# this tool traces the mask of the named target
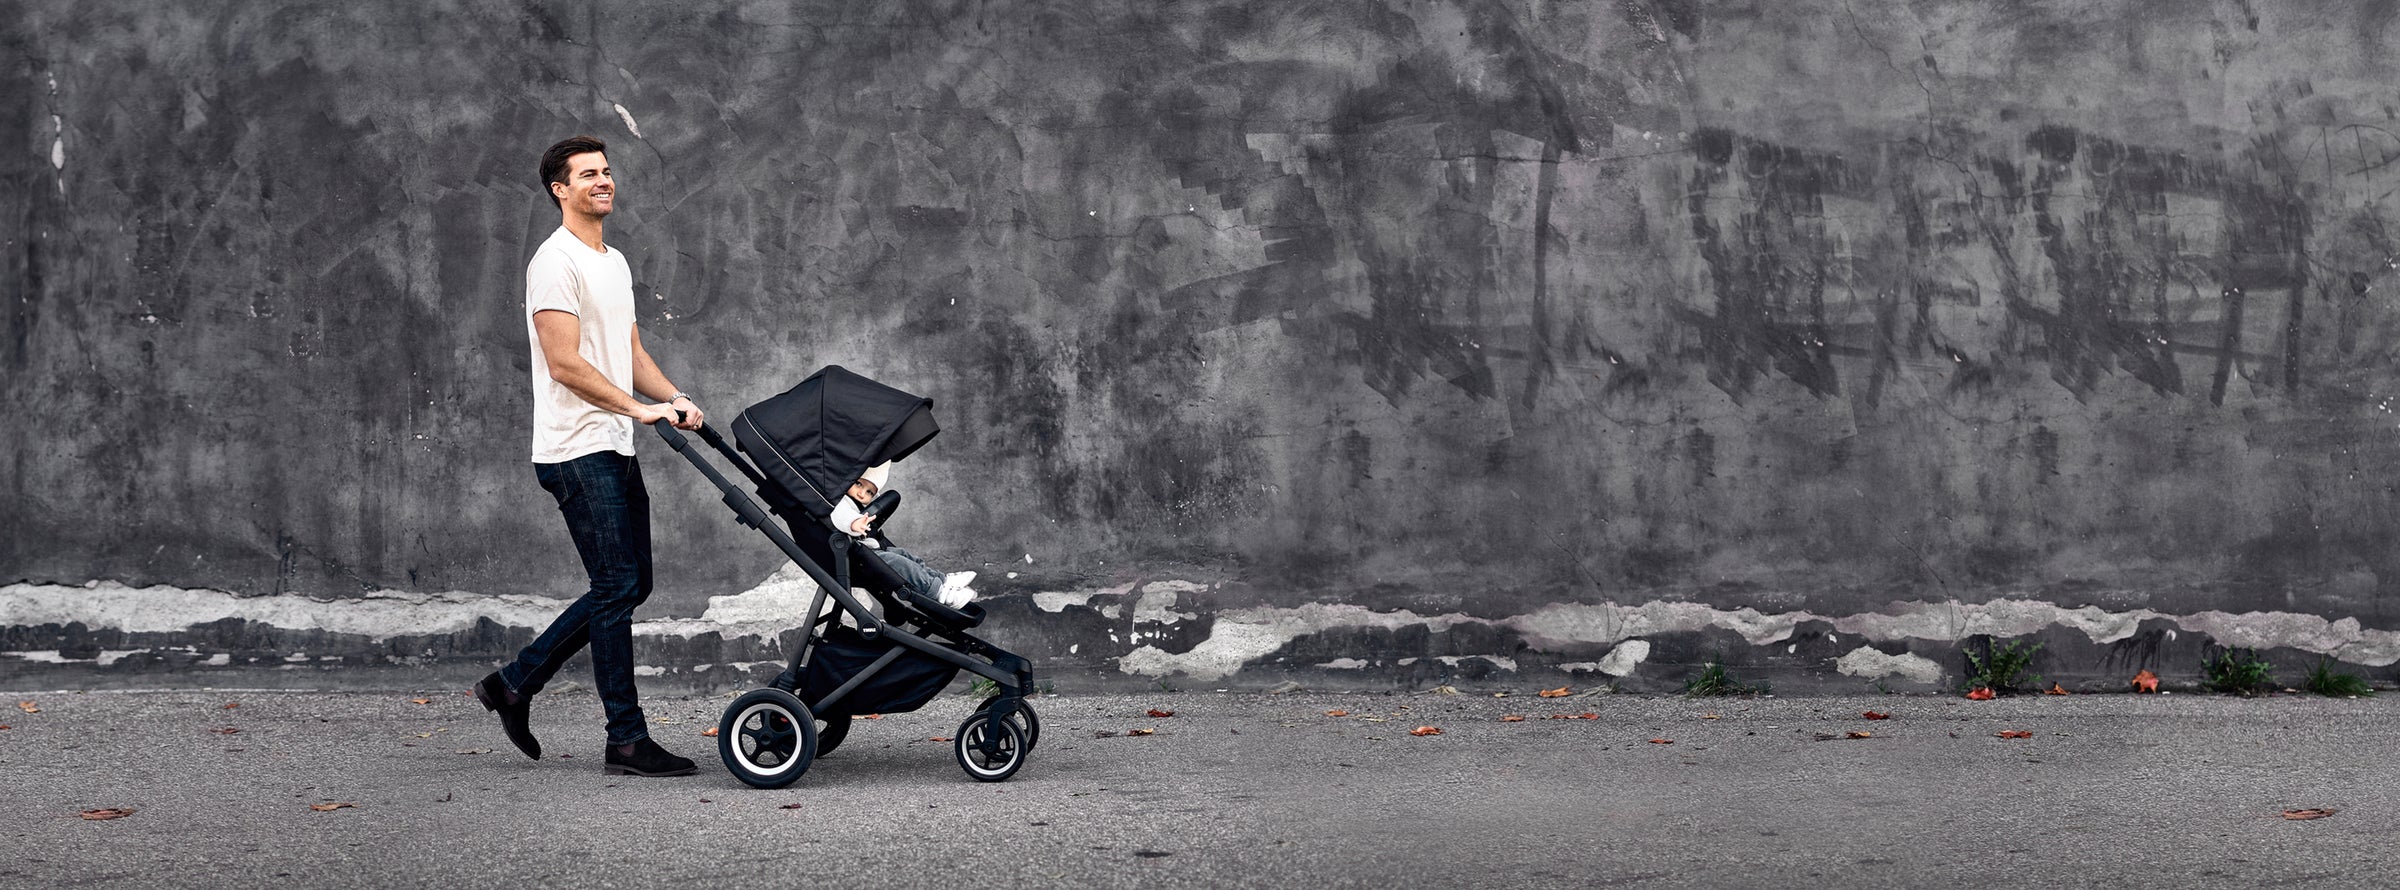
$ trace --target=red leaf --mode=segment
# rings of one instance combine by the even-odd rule
[[[2311,808],[2305,809],[2286,810],[2282,814],[2283,818],[2296,821],[2320,819],[2333,815],[2339,810],[2332,808]]]
[[[705,737],[718,737],[720,728],[712,726],[705,729],[700,734]]]
[[[1979,687],[1965,694],[1967,699],[1981,701],[1992,700],[1996,697],[1996,693],[1991,689],[1987,687]]]
[[[879,713],[862,715],[857,719],[876,720],[883,719],[883,715]]]
[[[1521,715],[1507,715],[1500,718],[1500,722],[1523,722],[1526,718]],[[0,726],[0,729],[5,729],[5,726]]]
[[[1152,718],[1169,718],[1174,716],[1175,712],[1171,710],[1165,710],[1153,708],[1147,711],[1148,716]]]
[[[84,811],[80,813],[81,818],[88,821],[103,821],[117,819],[132,815],[138,811],[134,808],[105,808]]]
[[[1439,728],[1431,726],[1421,726],[1409,731],[1410,735],[1419,737],[1441,735],[1443,731]]]
[[[40,709],[34,701],[27,700],[18,702],[17,707],[26,714],[40,713]]]
[[[5,731],[11,729],[10,725],[4,724],[0,724],[0,731]]]
[[[1543,690],[1539,692],[1539,696],[1545,698],[1552,698],[1565,697],[1572,694],[1571,687],[1561,687],[1554,689]]]
[[[1997,733],[1997,737],[2005,739],[2028,739],[2034,736],[2030,731],[2016,730],[2004,730]]]
[[[1148,728],[1139,728],[1130,730],[1124,734],[1129,737],[1154,735],[1156,730]]]
[[[2043,694],[2062,696],[2072,694],[2066,690],[2058,683],[2054,682],[2053,686]]]
[[[240,708],[240,703],[236,702],[228,702],[223,705],[221,709],[228,710]]]
[[[351,802],[335,802],[331,803],[310,804],[310,809],[323,812],[328,812],[344,808],[357,808],[358,804]]]
[[[780,809],[794,810],[801,809],[803,805],[799,803],[789,803],[777,807]]]
[[[950,737],[932,737],[928,739],[928,741],[939,742],[949,742],[954,740]]]
[[[1658,745],[1663,745],[1674,744],[1673,740],[1664,738],[1654,738],[1647,741],[1651,744]]]
[[[1869,710],[1863,713],[1864,719],[1877,721],[1890,719],[1891,715],[1888,713]]]
[[[1336,709],[1324,712],[1326,716],[1333,717],[1345,717],[1350,714],[1347,710]]]
[[[1849,739],[1867,739],[1873,737],[1871,732],[1865,731],[1849,731],[1846,737]]]
[[[410,699],[413,704],[422,705],[428,705],[432,703],[431,698],[422,697]]]
[[[230,735],[239,733],[240,729],[233,727],[225,727],[217,729],[209,731],[216,734]]]
[[[2159,678],[2150,670],[2145,669],[2136,674],[2132,681],[2133,688],[2136,692],[2149,693],[2154,693],[2158,691]]]

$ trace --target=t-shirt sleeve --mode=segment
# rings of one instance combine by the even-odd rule
[[[581,316],[580,281],[569,259],[557,250],[541,250],[528,265],[526,300],[528,317],[541,311],[556,310]]]

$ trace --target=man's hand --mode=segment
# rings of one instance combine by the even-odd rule
[[[638,424],[646,426],[656,422],[664,421],[677,426],[683,426],[675,423],[676,416],[674,406],[661,404],[657,405],[643,405],[637,404],[629,414]],[[696,428],[697,423],[685,428]]]
[[[668,404],[670,408],[684,412],[684,421],[673,424],[678,428],[686,430],[697,430],[704,424],[705,414],[689,396],[680,396]]]

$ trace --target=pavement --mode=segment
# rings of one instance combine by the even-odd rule
[[[649,779],[603,776],[601,707],[589,692],[558,690],[537,699],[534,716],[546,759],[524,759],[474,700],[450,688],[336,693],[225,690],[0,692],[0,887],[297,886],[354,887],[690,887],[731,878],[775,886],[1471,887],[2040,886],[2394,886],[2400,778],[2392,753],[2400,700],[2160,695],[2027,696],[1988,702],[1929,696],[1695,699],[1620,695],[1211,693],[1040,696],[1041,744],[1011,782],[978,784],[960,772],[947,742],[976,699],[949,693],[916,712],[860,721],[845,744],[784,790],[752,790],[724,771],[707,736],[729,695],[648,700],[655,739],[703,765],[696,777]],[[83,811],[114,808],[132,815],[89,821]],[[2320,820],[2286,819],[2300,809],[2334,809]]]

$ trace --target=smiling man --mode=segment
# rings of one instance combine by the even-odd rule
[[[661,749],[649,736],[635,685],[631,635],[632,613],[653,589],[649,502],[632,444],[636,425],[662,421],[697,430],[704,414],[666,378],[640,343],[628,263],[603,241],[603,221],[614,209],[617,187],[601,141],[578,135],[550,147],[542,157],[540,172],[563,223],[538,249],[528,265],[525,298],[535,406],[531,453],[538,479],[559,505],[591,586],[512,662],[474,686],[476,699],[498,714],[510,741],[538,761],[541,747],[529,729],[529,702],[568,658],[589,644],[596,687],[607,716],[606,773],[645,776],[691,775],[695,763]],[[661,401],[645,404],[636,394]]]

